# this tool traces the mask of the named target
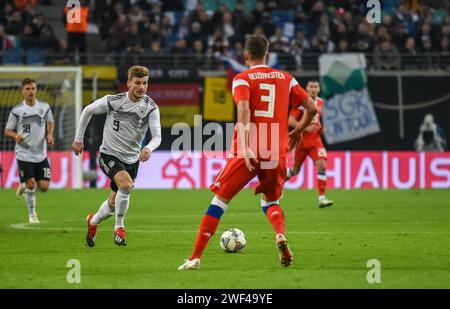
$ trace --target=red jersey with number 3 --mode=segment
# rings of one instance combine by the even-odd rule
[[[287,152],[289,147],[288,124],[289,108],[297,109],[302,105],[309,95],[290,74],[264,65],[257,65],[244,72],[237,74],[233,80],[232,91],[234,100],[236,104],[242,100],[248,100],[251,113],[250,122],[254,124],[256,132],[251,131],[250,136],[250,145],[257,143],[257,151],[253,151],[259,160],[270,160],[274,159],[285,158]],[[233,154],[237,156],[237,135],[235,130],[233,145]]]
[[[317,97],[314,101],[316,105],[317,109],[317,113],[316,114],[310,123],[305,129],[302,133],[300,144],[301,148],[309,148],[317,145],[322,143],[321,135],[322,131],[322,127],[320,119],[320,115],[323,105],[323,101],[321,98]],[[291,110],[290,115],[294,117],[298,121],[300,121],[303,115],[303,108],[300,106],[299,108],[295,108]],[[314,129],[314,132],[308,132],[307,129]]]

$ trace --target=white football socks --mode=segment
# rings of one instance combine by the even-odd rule
[[[25,188],[24,192],[25,194],[25,198],[26,204],[28,211],[29,215],[36,215],[36,206],[35,189],[32,190]]]
[[[119,227],[124,227],[124,218],[129,206],[130,196],[131,190],[119,189],[116,195],[115,204],[116,219],[115,230]]]
[[[110,206],[108,200],[107,200],[102,203],[97,212],[92,218],[91,220],[91,224],[96,225],[100,223],[102,221],[107,219],[113,215],[114,213],[113,209]]]

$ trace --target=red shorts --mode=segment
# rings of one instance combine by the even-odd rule
[[[303,146],[299,143],[296,146],[294,156],[294,162],[293,166],[295,169],[299,169],[308,155],[310,157],[314,162],[321,159],[326,160],[327,158],[327,153],[325,148],[322,142],[320,142],[313,146],[307,148]]]
[[[246,166],[243,158],[235,158],[229,158],[223,169],[219,173],[215,181],[210,187],[211,190],[220,197],[229,201],[252,179],[257,175],[260,183],[255,190],[255,194],[264,193],[268,201],[275,201],[280,199],[286,175],[286,162],[285,158],[279,160],[277,167],[270,169],[263,169],[259,166],[252,171],[249,171]]]

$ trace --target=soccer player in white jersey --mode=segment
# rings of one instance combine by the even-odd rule
[[[108,199],[102,203],[97,213],[88,215],[87,220],[88,229],[86,240],[88,247],[94,247],[96,242],[97,227],[100,222],[110,217],[115,213],[115,219],[114,242],[118,245],[126,245],[126,238],[124,226],[124,218],[129,206],[130,194],[134,185],[134,181],[138,173],[139,161],[144,162],[150,158],[153,151],[161,144],[161,132],[159,108],[153,100],[146,94],[149,76],[149,70],[141,66],[133,66],[128,71],[128,91],[117,95],[107,95],[97,100],[85,108],[82,113],[78,129],[72,147],[77,156],[83,151],[83,137],[90,119],[95,114],[107,114],[103,134],[103,139],[100,149],[99,163],[103,171],[111,180],[110,186],[111,190]],[[149,143],[141,149],[142,142],[149,128],[152,137]]]
[[[22,93],[24,100],[13,108],[10,113],[5,129],[5,136],[15,139],[15,153],[19,170],[20,182],[17,194],[19,198],[25,191],[25,200],[29,215],[29,223],[40,223],[36,211],[36,196],[35,198],[36,187],[42,192],[48,191],[50,180],[50,167],[47,157],[47,145],[51,147],[54,143],[53,135],[54,123],[51,108],[46,102],[38,101],[36,97],[37,91],[37,85],[35,80],[30,78],[26,78],[22,80]]]

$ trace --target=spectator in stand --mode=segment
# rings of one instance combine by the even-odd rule
[[[161,21],[160,31],[161,33],[164,37],[168,37],[172,36],[174,32],[171,19],[168,15],[164,15]]]
[[[126,45],[130,28],[127,16],[123,14],[118,17],[118,19],[113,25],[111,29],[111,36],[109,44],[109,48],[116,53],[121,53],[122,50],[126,48]]]
[[[400,46],[398,47],[404,46],[408,37],[407,29],[406,28],[403,24],[399,24],[395,30],[394,33],[393,42],[395,46]]]
[[[334,25],[336,26],[331,28],[331,38],[333,42],[337,45],[342,40],[347,40],[347,44],[349,39],[349,34],[348,34],[346,25],[342,22],[338,22],[338,23]]]
[[[23,32],[19,35],[19,37],[21,44],[21,48],[26,51],[32,48],[36,48],[39,47],[39,38],[34,35],[32,26],[27,24],[24,28]]]
[[[89,13],[89,8],[85,0],[80,1],[81,7],[78,8],[78,13],[81,20],[75,22],[70,19],[66,14],[68,14],[69,10],[68,8],[65,8],[64,20],[66,27],[67,33],[68,51],[75,54],[77,50],[81,54],[80,59],[81,64],[87,63],[87,59],[85,55],[87,48],[86,33],[87,33]]]
[[[204,43],[202,40],[198,40],[194,41],[193,46],[194,59],[192,63],[195,67],[200,69],[205,68],[206,65],[207,67],[207,60],[205,56],[205,52]]]
[[[308,40],[305,36],[305,35],[304,31],[297,31],[294,39],[290,41],[291,46],[293,46],[295,44],[299,46],[302,50],[303,51],[308,51],[311,49],[310,44]]]
[[[22,20],[24,24],[31,24],[33,20],[34,15],[35,17],[34,8],[35,6],[31,4],[29,4],[25,6],[25,7],[21,12],[22,16]]]
[[[272,46],[273,51],[288,53],[290,48],[289,47],[289,38],[283,35],[283,29],[279,27],[277,27],[275,33],[272,37],[270,37],[269,41]]]
[[[387,37],[390,37],[389,33],[386,27],[387,26],[381,25],[376,28],[376,34],[375,38],[376,42],[380,42],[383,39]]]
[[[395,70],[400,68],[400,56],[398,51],[396,47],[392,45],[390,39],[386,37],[382,39],[380,43],[375,47],[374,54],[374,64],[376,69],[381,70]]]
[[[195,41],[202,41],[204,44],[206,41],[206,39],[202,33],[202,27],[200,23],[199,22],[195,22],[191,24],[191,29],[190,33],[187,38],[188,44],[190,48],[193,48],[193,45]]]
[[[357,33],[354,38],[354,41],[352,45],[352,50],[356,52],[368,53],[369,52],[373,51],[374,46],[374,42],[373,38],[374,37],[369,34],[369,29],[366,23],[363,22],[359,23]]]
[[[16,11],[12,13],[12,14],[5,29],[7,34],[17,36],[21,34],[23,32],[25,25],[22,20],[22,16],[20,12]]]
[[[5,31],[4,26],[0,24],[0,51],[1,51],[15,47],[14,46],[14,42],[6,35]]]
[[[408,37],[405,43],[404,47],[402,51],[404,54],[402,58],[402,69],[409,70],[414,70],[419,68],[419,61],[417,58],[417,50],[415,41],[414,37],[410,36],[412,37]]]
[[[232,18],[234,22],[234,26],[236,33],[241,39],[242,42],[244,39],[244,34],[249,33],[251,33],[254,27],[253,20],[253,16],[247,12],[246,13],[245,8],[242,0],[237,0],[236,5]]]
[[[228,11],[223,14],[222,30],[226,39],[228,40],[232,37],[235,36],[236,32],[234,28],[233,17],[233,15],[229,12]]]
[[[391,39],[389,55],[395,55],[394,47],[406,53],[408,67],[412,68],[419,62],[412,58],[417,54],[422,60],[429,61],[420,53],[435,52],[435,56],[429,58],[436,62],[432,65],[441,67],[437,61],[445,62],[450,31],[450,2],[443,0],[393,0],[384,2],[381,25],[369,25],[360,13],[361,1],[353,0],[289,0],[285,1],[273,0],[255,0],[251,6],[244,0],[225,1],[221,0],[173,0],[169,1],[151,0],[95,0],[93,20],[99,27],[104,46],[120,55],[123,51],[145,47],[149,50],[152,43],[156,41],[155,50],[172,51],[177,43],[176,38],[186,39],[189,51],[205,50],[207,54],[234,54],[234,48],[251,33],[262,33],[272,40],[271,49],[283,53],[287,52],[295,59],[298,67],[303,60],[312,58],[305,57],[305,53],[312,52],[320,53],[353,51],[371,53],[378,42],[378,54],[385,38]],[[36,25],[33,9],[37,0],[0,0],[0,21],[14,46],[16,41],[15,37],[21,36],[26,49],[36,44],[25,25],[31,25],[35,36],[39,41],[39,46],[50,51],[61,49],[51,29]],[[275,24],[271,15],[275,10],[292,13],[294,27],[293,38],[289,36],[287,44],[282,24]],[[68,34],[69,50],[85,50],[85,46],[76,35]],[[170,15],[165,12],[185,10],[179,17],[178,13]],[[16,12],[12,2],[17,4]],[[134,31],[137,23],[139,31]],[[202,49],[197,41],[202,41]],[[376,26],[376,35],[372,32]],[[87,27],[87,21],[82,26]]]
[[[162,55],[164,54],[162,46],[161,41],[157,40],[153,40],[150,45],[149,54],[154,55]]]
[[[421,39],[421,52],[424,53],[436,53],[436,49],[433,47],[431,38],[428,36],[422,36]],[[426,56],[428,57],[423,57],[420,62],[420,68],[426,70],[430,70],[435,69],[436,65],[437,65],[436,61],[437,60],[430,56]]]
[[[441,38],[440,46],[439,65],[439,69],[449,71],[450,69],[450,37],[446,36],[445,36]]]
[[[438,36],[438,43],[437,45],[439,46],[442,40],[442,38],[447,37],[449,38],[450,36],[450,23],[448,24],[443,24],[440,30],[440,32]]]
[[[200,15],[205,11],[204,7],[202,3],[198,3],[195,8],[196,9],[192,11],[189,16],[189,22],[192,23],[196,21],[199,22],[200,20]]]
[[[413,56],[417,55],[417,50],[414,37],[410,36],[411,37],[408,37],[405,43],[404,47],[405,48],[401,51],[409,55]]]
[[[349,45],[349,43],[347,39],[345,37],[338,42],[338,46],[337,47],[336,52],[342,53],[347,52],[351,52]]]
[[[34,8],[36,5],[37,0],[14,0],[14,7],[15,7],[17,11],[22,11],[28,6],[30,6]]]
[[[223,4],[221,4],[218,9],[214,12],[211,18],[211,21],[214,26],[215,30],[218,27],[222,27],[223,21],[223,16],[225,12],[229,12],[228,11],[227,7]],[[199,14],[198,14],[199,16],[201,15]]]
[[[181,38],[177,40],[174,47],[172,48],[172,52],[175,56],[179,55],[183,55],[188,53],[189,51],[188,45],[186,39],[183,39]]]
[[[449,45],[450,39],[450,37],[448,36],[444,36],[443,38],[442,36],[440,47],[440,53],[443,55],[449,55],[450,53]]]
[[[138,23],[142,21],[143,20],[144,14],[143,12],[137,3],[134,3],[131,7],[131,9],[129,13],[128,14],[128,20],[132,23]]]
[[[333,52],[335,47],[331,40],[328,40],[327,37],[322,37],[314,36],[312,40],[311,39],[312,50],[313,52],[322,54],[323,53]]]
[[[160,41],[162,47],[164,48],[165,46],[165,39],[163,35],[161,34],[160,29],[157,23],[151,23],[148,28],[144,30],[145,36],[144,34],[142,39],[143,41],[145,46],[149,46],[150,45],[152,41]]]
[[[422,36],[421,39],[421,52],[425,52],[430,53],[436,52],[436,49],[433,47],[431,38],[428,36]]]
[[[206,37],[212,34],[214,30],[214,26],[210,19],[209,15],[205,12],[200,12],[199,18],[199,22],[201,26],[201,32],[204,37],[204,40],[206,40]]]
[[[129,31],[127,34],[127,41],[126,46],[130,47],[132,46],[136,46],[137,43],[141,44],[142,40],[142,37],[139,31],[139,25],[135,22],[131,22],[130,26],[129,27]]]
[[[325,37],[329,38],[331,34],[330,27],[330,21],[328,15],[324,14],[322,14],[320,18],[320,22],[319,26],[316,31],[315,35],[319,37]]]
[[[1,10],[0,8],[0,25],[1,25],[5,26],[8,22],[10,18],[14,11],[14,8],[12,4],[8,2],[7,2]]]
[[[389,15],[387,14],[383,16],[382,24],[386,29],[390,38],[394,37],[394,30],[393,32],[394,27],[392,19],[393,18]]]
[[[270,37],[275,34],[276,27],[272,20],[270,15],[268,12],[264,12],[262,16],[262,19],[261,26],[263,30],[263,33],[268,37]]]
[[[418,37],[419,39],[419,47],[423,48],[422,41],[424,37],[432,38],[431,37],[431,26],[429,23],[425,23],[423,24],[422,24],[420,29]]]
[[[316,29],[320,28],[322,15],[325,14],[325,7],[324,2],[320,0],[315,2],[314,3],[311,11],[307,17],[306,21]]]
[[[266,6],[264,2],[265,1],[257,1],[256,4],[255,8],[252,12],[253,20],[254,21],[256,25],[260,25],[262,23],[263,15],[266,11]]]
[[[180,38],[187,38],[190,32],[190,27],[189,20],[188,16],[185,15],[181,17],[179,27],[177,31],[177,37]]]
[[[216,30],[211,38],[209,39],[208,46],[211,54],[218,57],[224,55],[226,50],[228,46],[228,42],[224,36],[222,31],[220,30]]]
[[[53,61],[53,64],[60,65],[67,65],[72,63],[72,59],[70,54],[68,51],[68,45],[66,40],[60,40],[58,45],[54,50],[54,56],[52,57]]]

